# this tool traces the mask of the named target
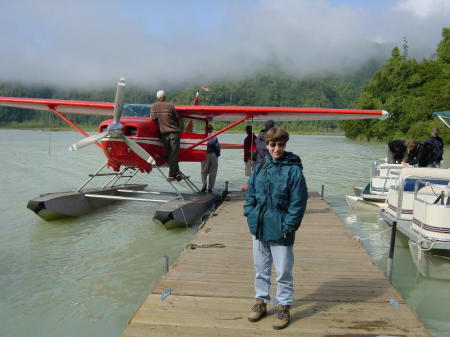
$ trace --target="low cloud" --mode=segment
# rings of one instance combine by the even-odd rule
[[[372,57],[388,56],[393,45],[401,45],[404,36],[408,39],[410,55],[419,58],[430,57],[441,37],[441,31],[450,16],[450,6],[448,0],[399,0],[390,2],[390,8],[373,11],[353,8],[347,5],[334,5],[325,0],[276,0],[216,2],[216,8],[201,14],[186,11],[186,7],[156,9],[145,1],[128,2],[103,0],[94,2],[82,0],[69,2],[44,0],[40,1],[23,0],[0,3],[0,10],[3,14],[4,33],[0,35],[2,50],[0,57],[1,81],[16,81],[28,84],[39,83],[53,85],[91,88],[113,85],[119,77],[125,77],[130,85],[151,87],[162,86],[166,88],[194,83],[205,84],[221,79],[242,75],[277,63],[287,72],[299,76],[303,76],[323,71],[342,71],[359,67]]]

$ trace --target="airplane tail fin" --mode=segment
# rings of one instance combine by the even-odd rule
[[[192,104],[194,105],[198,105],[200,104],[199,97],[199,93],[197,92],[193,102]]]

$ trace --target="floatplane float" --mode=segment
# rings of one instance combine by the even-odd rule
[[[390,186],[386,201],[387,207],[379,212],[378,221],[382,224],[392,225],[396,222],[398,234],[398,246],[409,247],[413,259],[420,273],[426,277],[450,280],[450,170],[437,168],[404,168],[400,173],[397,184]]]
[[[124,104],[125,80],[121,79],[118,84],[114,103],[30,98],[0,97],[0,105],[13,108],[38,110],[52,112],[86,137],[71,146],[71,150],[77,150],[92,144],[97,145],[106,157],[106,163],[91,175],[80,187],[73,191],[44,194],[28,202],[28,208],[44,219],[49,220],[61,217],[77,217],[87,214],[115,201],[139,201],[162,204],[154,216],[154,220],[170,227],[179,225],[188,226],[195,224],[220,201],[221,195],[201,193],[199,189],[185,174],[179,182],[169,181],[163,169],[167,165],[168,159],[159,137],[158,125],[149,118],[152,105],[146,104]],[[388,112],[381,110],[337,109],[317,108],[231,106],[199,106],[197,96],[192,106],[181,105],[175,106],[183,127],[180,134],[179,162],[202,162],[206,157],[208,140],[246,121],[264,121],[270,119],[277,121],[365,119],[371,118],[384,119],[388,117]],[[172,188],[170,192],[146,190],[148,184],[133,184],[132,180],[138,173],[147,174],[156,169]],[[90,135],[67,117],[72,114],[79,115],[97,115],[111,118],[99,123],[97,134]],[[229,121],[229,125],[211,135],[207,134],[208,124],[212,121]],[[94,178],[111,176],[102,186],[88,189]],[[221,144],[222,149],[242,149],[242,144]],[[179,184],[185,184],[190,193],[184,194],[179,191]],[[154,195],[160,196],[156,200]]]
[[[354,196],[346,195],[346,201],[350,208],[355,209],[360,209],[379,210],[385,208],[385,203],[389,188],[393,184],[397,183],[399,173],[405,166],[398,164],[387,164],[385,160],[375,160],[371,167],[370,182],[364,187],[353,187],[355,195]]]

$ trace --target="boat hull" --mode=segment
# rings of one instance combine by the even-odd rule
[[[350,208],[353,209],[361,209],[373,211],[377,211],[384,208],[385,202],[381,202],[369,201],[362,198],[363,197],[346,195],[346,201]]]

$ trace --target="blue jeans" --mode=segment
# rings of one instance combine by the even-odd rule
[[[256,275],[254,284],[255,292],[255,298],[262,298],[266,304],[270,301],[270,295],[269,293],[271,282],[272,261],[274,263],[277,276],[276,280],[277,284],[276,294],[274,300],[275,303],[281,305],[292,305],[293,299],[293,276],[292,271],[294,262],[293,245],[285,246],[264,241],[260,241],[253,238],[253,259]]]

